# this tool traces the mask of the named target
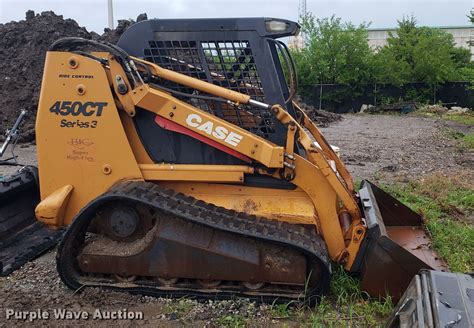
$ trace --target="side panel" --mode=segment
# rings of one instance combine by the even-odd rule
[[[294,190],[248,187],[250,186],[220,184],[177,182],[160,182],[161,186],[175,190],[212,204],[237,211],[295,224],[314,224],[316,215],[315,209],[311,200],[305,192],[298,188]]]
[[[56,190],[67,184],[74,186],[64,218],[64,222],[55,222],[54,225],[59,226],[69,224],[80,209],[90,201],[107,190],[116,182],[125,179],[143,179],[123,127],[109,85],[106,73],[101,64],[91,59],[64,52],[48,52],[46,60],[36,124],[36,136],[41,194],[42,200]],[[71,65],[71,59],[75,59],[76,65]]]

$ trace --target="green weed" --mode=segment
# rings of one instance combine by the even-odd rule
[[[196,305],[196,302],[190,299],[182,298],[174,302],[170,302],[164,306],[164,314],[174,319],[179,321],[186,322],[187,318]]]
[[[441,116],[441,118],[446,120],[464,124],[471,126],[474,126],[474,114],[470,113],[466,113],[462,114],[455,114],[447,115],[445,114]]]
[[[440,112],[432,112],[423,108],[415,112],[418,115],[426,117],[432,117],[448,121],[456,122],[470,126],[474,126],[474,112],[472,111],[466,113],[454,114],[447,114]]]
[[[292,302],[288,302],[290,303],[276,304],[272,304],[270,311],[272,318],[279,319],[284,319],[288,318],[293,315],[293,311],[291,308]]]
[[[227,315],[220,318],[219,318],[218,322],[217,322],[220,327],[231,327],[236,328],[245,327],[247,326],[246,321],[244,316],[240,315]]]
[[[451,129],[446,129],[445,132],[447,136],[454,139],[458,141],[458,146],[459,150],[470,150],[474,149],[474,134],[468,134],[466,135],[462,132]]]
[[[474,149],[474,134],[467,134],[469,135],[464,135],[461,139],[465,146],[469,149]]]
[[[376,326],[388,316],[393,309],[393,304],[390,297],[380,301],[376,300],[367,300],[359,285],[359,281],[347,274],[341,266],[334,267],[331,285],[331,292],[330,296],[323,298],[309,316],[309,323],[311,327],[359,327]]]
[[[433,246],[446,261],[452,271],[461,272],[469,272],[474,270],[474,226],[469,221],[474,211],[474,190],[470,182],[473,177],[461,175],[452,177],[447,177],[438,175],[404,185],[381,186],[415,211],[423,215],[426,222],[426,227],[431,236]]]

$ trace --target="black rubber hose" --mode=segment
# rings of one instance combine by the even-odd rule
[[[114,48],[109,46],[106,44],[92,40],[76,37],[66,37],[56,41],[51,45],[49,49],[50,51],[67,50],[71,51],[75,50],[79,47],[86,46],[91,46],[109,52],[120,59],[124,59],[121,53]]]
[[[295,95],[296,94],[297,84],[296,72],[293,60],[286,45],[282,42],[277,40],[271,39],[267,40],[274,43],[276,48],[281,54],[285,62],[286,67],[288,68],[289,80],[289,96],[285,101],[285,105],[291,102]]]
[[[86,57],[90,58],[99,62],[104,65],[105,65],[109,62],[106,59],[102,58],[100,58],[89,53],[82,51],[73,51],[73,53]]]
[[[130,57],[128,53],[121,48],[115,45],[108,42],[104,42],[104,44],[112,48],[121,54],[124,59],[128,61],[130,60]]]
[[[146,76],[143,79],[147,81],[150,81],[153,75],[148,65],[142,62],[136,62],[135,64],[138,66],[142,67],[145,71],[146,72]]]
[[[222,98],[209,96],[198,95],[194,95],[185,93],[168,88],[152,83],[148,84],[154,88],[163,90],[170,93],[176,95],[189,98],[193,98],[205,100],[216,101],[224,103],[227,103],[227,100]]]
[[[282,46],[285,50],[287,54],[287,56],[289,60],[291,65],[292,75],[294,80],[293,83],[293,94],[289,97],[291,101],[292,100],[296,93],[298,88],[298,83],[296,67],[294,61],[294,60],[290,53],[288,46],[283,42],[278,40],[278,41]]]

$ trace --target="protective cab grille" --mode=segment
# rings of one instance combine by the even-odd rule
[[[255,100],[265,102],[263,89],[249,41],[245,40],[233,40],[217,41],[148,41],[149,48],[144,49],[144,59],[157,64],[165,68],[242,93],[250,95]],[[183,97],[178,98],[262,137],[268,139],[271,134],[275,133],[275,127],[269,111],[241,104],[239,108],[217,101]],[[155,83],[180,92],[197,95],[207,95],[199,91],[172,82],[156,79]]]

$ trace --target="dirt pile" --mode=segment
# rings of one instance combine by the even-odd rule
[[[0,25],[0,137],[2,141],[4,137],[5,131],[13,125],[21,109],[25,107],[29,112],[29,116],[22,126],[22,141],[34,141],[34,126],[36,110],[38,102],[46,51],[51,44],[58,39],[68,36],[74,36],[111,42],[115,44],[120,36],[135,21],[129,20],[121,20],[115,30],[105,29],[103,35],[88,31],[83,27],[79,26],[77,22],[71,19],[65,19],[51,11],[36,14],[31,10],[26,13],[26,19],[18,22],[12,22]]]
[[[103,34],[99,36],[95,33],[91,33],[92,37],[94,40],[103,41],[115,44],[117,43],[120,37],[126,29],[135,23],[133,20],[119,20],[118,23],[117,27],[114,29],[105,28]]]
[[[27,11],[26,20],[4,24],[0,24],[0,58],[3,58],[0,62],[0,134],[4,135],[6,129],[11,127],[22,108],[27,109],[30,114],[22,128],[22,136],[25,141],[34,140],[34,115],[38,101],[46,50],[53,41],[65,36],[78,36],[90,39],[90,35],[85,28],[79,26],[74,20],[68,19],[64,20],[62,16],[57,15],[50,11],[36,15],[31,11]]]
[[[321,109],[318,109],[313,106],[307,104],[303,102],[301,98],[295,97],[294,101],[296,105],[300,107],[318,126],[323,127],[328,127],[329,123],[338,121],[342,120],[342,116],[339,114]]]

